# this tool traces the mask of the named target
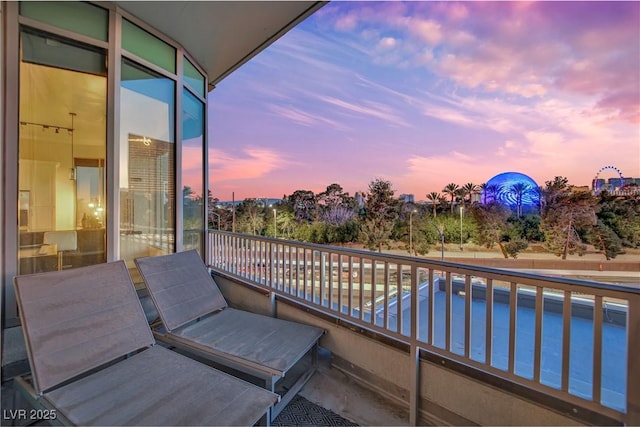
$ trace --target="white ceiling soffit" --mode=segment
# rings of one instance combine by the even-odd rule
[[[211,89],[226,76],[272,43],[324,5],[326,1],[237,1],[115,1],[118,6],[182,45],[207,72]]]

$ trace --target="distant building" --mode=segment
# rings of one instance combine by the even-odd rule
[[[485,188],[482,193],[481,198],[482,203],[498,202],[513,209],[521,209],[524,213],[531,212],[537,212],[540,202],[540,196],[538,184],[533,179],[526,175],[518,172],[504,172],[489,179]]]
[[[261,206],[268,207],[280,203],[283,199],[269,198],[247,198],[242,200],[228,201],[219,201],[216,205],[216,207],[229,209],[235,204],[236,207],[245,201],[243,200],[255,200],[258,205]]]
[[[401,194],[398,198],[398,200],[402,201],[405,203],[415,203],[414,196],[413,194]]]
[[[601,190],[606,188],[607,184],[606,185],[606,180],[601,178],[596,179],[592,180],[592,191],[597,192]]]
[[[602,191],[608,191],[609,193],[616,194],[637,193],[640,186],[640,178],[628,177],[614,177],[606,180],[601,178],[592,180],[591,190],[596,194]]]
[[[482,192],[480,191],[475,191],[471,193],[471,203],[480,203],[482,200]]]
[[[572,191],[579,192],[589,192],[591,191],[589,187],[585,185],[586,186],[570,186],[570,188]]]

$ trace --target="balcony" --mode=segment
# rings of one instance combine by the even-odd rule
[[[319,369],[299,394],[325,414],[331,411],[359,425],[449,424],[454,425],[640,425],[640,367],[636,360],[640,350],[640,289],[465,265],[209,230],[207,243],[211,272],[231,306],[323,327],[328,333],[321,340],[322,351]],[[308,409],[293,408],[294,400],[275,422],[280,425],[297,424],[294,413]],[[3,408],[12,408],[21,403],[8,398],[3,386]],[[148,301],[142,300],[150,318],[154,317]]]
[[[619,424],[636,425],[640,423],[640,367],[636,360],[640,350],[640,291],[636,288],[486,268],[216,231],[208,232],[210,270],[231,303],[250,310],[324,327],[328,332],[320,343],[331,353],[331,369],[321,375],[337,370],[405,411],[409,423],[508,425],[545,424]],[[330,402],[337,391],[328,389],[325,398]]]

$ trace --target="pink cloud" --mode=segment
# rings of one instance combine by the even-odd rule
[[[410,34],[422,40],[431,46],[435,45],[442,41],[443,37],[443,32],[441,24],[432,20],[412,17],[408,19],[405,23],[409,28]]]
[[[394,31],[394,49],[370,50],[380,64],[395,64],[400,67],[423,66],[465,88],[486,90],[490,92],[518,95],[527,98],[551,96],[581,96],[595,98],[594,108],[608,110],[610,119],[638,123],[638,111],[640,104],[640,2],[518,2],[459,2],[357,3],[347,8],[346,16],[353,17],[357,11],[358,20],[352,20],[351,30],[366,29],[369,36],[376,35],[367,43],[378,44],[390,36],[384,30]]]
[[[382,49],[389,49],[395,47],[397,43],[395,39],[392,37],[383,37],[378,43],[378,47]]]
[[[202,148],[194,147],[184,146],[182,150],[182,185],[190,187],[195,195],[202,196],[203,192],[202,187]]]
[[[297,108],[277,105],[270,105],[269,109],[278,115],[299,125],[310,127],[313,126],[330,126],[336,129],[346,130],[348,127],[334,120],[321,116],[317,111],[313,112],[308,112]]]
[[[612,115],[610,122],[616,119],[636,124],[640,124],[640,103],[637,96],[633,93],[620,91],[622,92],[611,93],[606,97],[599,100],[596,106],[597,110],[603,113],[608,113]]]
[[[243,149],[243,156],[237,156],[218,149],[210,149],[209,156],[209,160],[210,176],[215,176],[216,182],[247,180],[263,177],[268,174],[278,169],[286,167],[290,164],[285,155],[268,148],[261,148],[249,147]]]
[[[615,166],[621,170],[625,176],[640,177],[640,146],[637,135],[617,134],[609,128],[592,124],[587,126],[582,133],[571,136],[565,133],[548,131],[527,131],[522,140],[508,139],[494,149],[481,153],[471,154],[453,151],[437,155],[412,155],[406,161],[406,172],[389,177],[396,187],[405,192],[415,193],[416,199],[424,199],[425,194],[432,191],[440,191],[447,183],[454,182],[461,185],[467,182],[481,184],[497,174],[508,171],[518,171],[528,175],[541,185],[559,175],[567,177],[570,183],[577,185],[590,185],[592,179],[600,168],[614,160]],[[622,148],[627,155],[621,156],[617,154]],[[459,182],[459,176],[464,176],[465,182]]]
[[[640,3],[554,2],[408,2],[404,3],[362,2],[329,4],[312,17],[309,30],[293,31],[275,45],[277,55],[256,58],[276,71],[263,80],[252,80],[252,90],[268,89],[265,102],[246,101],[234,127],[242,129],[251,113],[251,130],[268,129],[260,143],[280,147],[281,152],[273,149],[236,151],[246,138],[246,131],[225,142],[234,149],[211,153],[215,178],[214,195],[236,193],[236,197],[279,197],[300,188],[321,192],[329,183],[338,182],[348,191],[363,190],[374,176],[391,180],[398,193],[414,193],[419,200],[429,191],[439,191],[448,183],[482,183],[498,173],[514,170],[527,174],[541,184],[557,175],[566,176],[573,185],[588,185],[595,174],[605,164],[614,164],[627,176],[640,176],[640,84],[639,31]],[[232,129],[228,120],[220,118],[220,125],[212,135],[222,127]],[[284,152],[301,163],[289,162]],[[271,134],[284,128],[281,135]]]
[[[405,120],[398,114],[392,111],[388,106],[377,103],[364,101],[362,105],[356,104],[333,97],[332,96],[322,96],[318,96],[319,99],[327,103],[341,108],[347,111],[364,115],[380,119],[393,124],[403,126],[408,126]]]

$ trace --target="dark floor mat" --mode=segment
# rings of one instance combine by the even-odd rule
[[[292,400],[281,412],[272,423],[273,426],[358,426],[347,419],[345,419],[331,411],[315,404],[302,397],[297,394]]]

